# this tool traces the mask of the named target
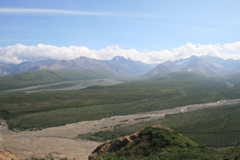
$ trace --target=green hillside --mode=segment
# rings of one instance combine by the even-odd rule
[[[219,153],[221,157],[223,157],[224,160],[239,160],[240,158],[240,146],[238,146],[222,151]]]
[[[226,78],[226,82],[227,81],[233,84],[235,87],[240,88],[240,73],[236,73],[236,74],[231,75]]]
[[[196,159],[201,160],[217,160],[221,158],[214,152],[208,149],[200,146],[194,142],[187,138],[169,129],[159,126],[153,125],[143,129],[139,132],[129,136],[132,141],[127,140],[127,138],[121,138],[118,140],[114,140],[110,142],[110,146],[106,145],[106,147],[110,147],[106,150],[104,145],[100,153],[99,151],[100,156],[97,157],[98,160],[113,160],[111,159],[120,160],[131,160],[135,159],[142,160],[159,160],[157,159],[166,160],[192,160]],[[97,148],[93,154],[97,152]],[[106,152],[103,152],[105,148]]]
[[[239,123],[240,119],[240,105],[232,105],[234,106],[229,106],[214,108],[210,108],[192,112],[166,116],[166,118],[161,120],[160,124],[170,127],[180,133],[192,139],[198,143],[204,145],[214,147],[218,147],[233,146],[240,145],[240,127]]]
[[[114,77],[113,73],[107,72],[109,71],[95,70],[58,70],[54,71],[44,70],[39,70],[35,71],[31,71],[7,76],[0,77],[0,91],[25,87],[36,85],[46,84],[64,81],[81,80],[92,79],[105,78]]]
[[[167,74],[164,76],[154,76],[153,79],[159,79],[163,78],[171,80],[175,80],[179,81],[180,80],[188,80],[190,81],[195,80],[197,81],[206,79],[206,77],[196,73],[190,72],[173,72],[168,74]]]

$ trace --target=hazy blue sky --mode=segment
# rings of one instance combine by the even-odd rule
[[[50,45],[58,47],[80,46],[84,46],[90,49],[99,50],[109,46],[118,46],[126,50],[133,49],[143,52],[169,50],[189,43],[199,45],[218,44],[222,45],[239,41],[240,37],[240,0],[144,0],[0,0],[0,47],[9,46],[19,44],[27,46],[35,46],[38,44]]]

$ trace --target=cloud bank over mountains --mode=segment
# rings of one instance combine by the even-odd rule
[[[208,55],[218,57],[225,59],[240,59],[240,41],[231,43],[220,45],[221,44],[205,45],[188,43],[182,46],[175,48],[171,50],[151,51],[139,51],[135,49],[123,49],[118,46],[108,46],[102,49],[98,50],[92,50],[86,47],[71,46],[69,47],[58,47],[50,45],[39,44],[35,46],[27,46],[20,44],[18,44],[11,46],[0,47],[0,62],[7,63],[12,63],[17,64],[22,62],[31,61],[36,61],[40,60],[49,59],[68,60],[78,58],[82,56],[93,58],[100,60],[105,60],[110,59],[115,56],[122,56],[126,58],[130,58],[134,60],[138,60],[147,63],[161,63],[167,61],[172,61],[183,58],[187,58],[193,55],[200,56]]]

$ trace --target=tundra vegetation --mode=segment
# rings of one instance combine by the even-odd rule
[[[163,119],[154,120],[143,122],[136,124],[128,126],[120,126],[108,131],[102,131],[95,133],[91,133],[84,135],[80,135],[76,138],[82,138],[90,140],[103,142],[109,140],[125,136],[135,132],[143,128],[148,125],[153,124],[159,124],[168,127],[181,134],[189,138],[197,143],[202,146],[206,146],[210,147],[215,148],[240,145],[240,136],[239,138],[240,131],[240,127],[239,123],[240,119],[239,112],[240,114],[240,105],[232,105],[230,106],[224,106],[220,107],[203,109],[191,112],[182,113],[180,114],[168,115]]]
[[[18,92],[4,92],[0,97],[1,106],[0,109],[0,117],[6,120],[11,130],[34,130],[63,125],[80,121],[95,120],[117,115],[126,115],[135,113],[159,110],[167,109],[192,104],[206,103],[226,99],[234,99],[239,98],[240,92],[239,74],[227,78],[217,77],[206,77],[191,73],[181,72],[170,74],[163,77],[150,77],[135,79],[130,81],[121,79],[123,83],[111,86],[101,86],[95,85],[81,90],[63,91],[54,91],[30,93]],[[199,145],[217,148],[222,147],[239,145],[239,126],[240,114],[239,105],[232,105],[214,108],[204,109],[186,113],[182,113],[175,115],[167,115],[165,119],[154,120],[137,124],[129,127],[113,127],[114,131],[104,131],[93,134],[83,135],[79,135],[80,138],[85,138],[93,140],[102,141],[108,140],[128,135],[152,123],[164,125],[176,131],[198,143]],[[19,82],[15,79],[5,84],[5,88],[10,89],[9,84],[13,82]],[[72,85],[63,84],[53,88],[67,87]],[[101,159],[112,159],[112,154]],[[28,86],[34,83],[30,83],[22,86]],[[232,152],[237,154],[233,148]]]
[[[213,78],[212,79],[191,73],[175,73],[162,77],[157,77],[131,81],[112,86],[92,86],[81,90],[65,91],[40,92],[34,93],[10,92],[0,96],[1,105],[0,114],[1,118],[6,119],[10,129],[22,130],[33,129],[41,129],[49,127],[58,126],[81,121],[94,120],[117,115],[124,115],[142,112],[166,109],[192,104],[212,102],[224,99],[232,99],[239,98],[240,89],[237,87],[233,87],[226,85],[225,81]]]

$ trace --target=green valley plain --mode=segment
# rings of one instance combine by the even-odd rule
[[[23,90],[9,90],[14,88],[8,87],[8,91],[1,91],[0,101],[1,105],[0,115],[7,123],[2,122],[1,133],[1,141],[2,147],[7,148],[23,159],[26,158],[43,156],[49,153],[57,153],[61,156],[67,157],[71,159],[87,159],[87,156],[103,141],[110,140],[131,134],[151,124],[163,125],[176,131],[196,142],[202,146],[211,147],[216,149],[227,148],[239,145],[240,141],[239,137],[240,127],[239,123],[240,119],[239,113],[240,83],[238,74],[226,77],[217,76],[209,78],[198,74],[187,72],[176,72],[161,76],[130,78],[110,78],[86,80],[88,79],[69,81],[56,81],[50,85],[45,85],[32,88],[26,88]],[[22,73],[9,80],[4,83],[11,83],[20,84]],[[34,75],[38,72],[34,70]],[[6,123],[8,127],[11,131],[7,129]],[[29,86],[33,86],[31,82]]]

